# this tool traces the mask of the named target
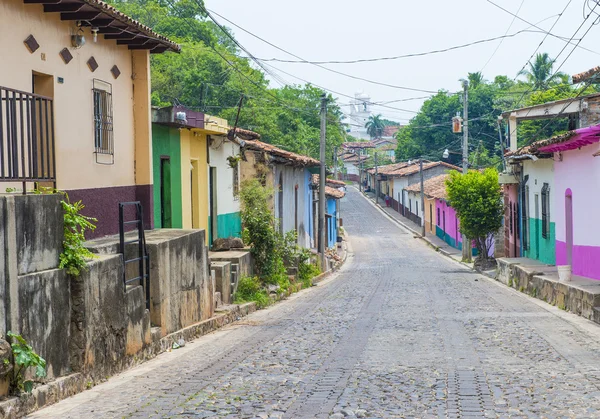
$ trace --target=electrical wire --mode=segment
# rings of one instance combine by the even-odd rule
[[[503,37],[500,41],[491,55],[483,66],[480,71],[481,74],[495,55],[504,41],[504,37]],[[523,5],[525,0],[521,0],[521,2],[517,11],[506,31],[504,36],[505,36],[506,36],[514,23]]]

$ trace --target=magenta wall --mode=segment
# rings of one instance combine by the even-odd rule
[[[460,233],[460,223],[456,215],[456,211],[444,201],[436,198],[436,235],[440,238],[444,240],[450,245],[456,248],[462,248],[462,236]],[[495,252],[495,247],[493,239],[491,238],[492,242],[488,256],[493,256]],[[445,231],[444,228],[444,213],[445,215]],[[437,212],[439,209],[439,219],[437,216]],[[471,248],[476,248],[473,244]]]
[[[566,227],[565,194],[568,188],[572,192],[573,224],[572,273],[576,275],[600,280],[600,224],[595,222],[600,206],[600,157],[592,157],[599,148],[598,144],[593,144],[579,149],[562,152],[562,161],[558,157],[558,153],[555,154],[554,173],[554,187],[551,191],[552,208],[556,229],[556,265],[567,265],[566,246]]]

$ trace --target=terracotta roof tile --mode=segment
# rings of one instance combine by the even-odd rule
[[[234,128],[236,129],[230,129],[228,133],[228,138],[232,139],[236,136],[244,140],[260,140],[261,136],[261,135],[252,131],[247,130],[239,128]]]
[[[600,66],[597,66],[593,68],[584,72],[576,74],[572,76],[573,83],[579,83],[587,80],[595,76],[599,73],[600,73]]]
[[[327,197],[328,196],[332,198],[339,199],[343,198],[345,196],[345,192],[339,190],[326,185],[325,189],[325,193]]]
[[[367,141],[363,141],[361,142],[348,142],[342,143],[342,147],[348,149],[356,149],[371,148],[375,148],[375,144],[373,142]]]
[[[287,151],[257,140],[252,141],[246,141],[243,146],[243,149],[264,152],[273,156],[287,160],[297,165],[314,167],[320,165],[319,161],[310,157]]]
[[[419,172],[420,168],[418,162],[405,167],[399,169],[387,174],[391,177],[397,177],[408,176]],[[439,166],[444,166],[448,168],[453,170],[462,171],[461,168],[445,162],[437,161],[439,162],[427,162],[423,164],[423,170],[427,170]]]
[[[155,52],[161,52],[167,49],[178,53],[182,48],[177,44],[166,37],[155,32],[149,27],[121,12],[114,7],[103,1],[99,0],[80,0],[73,2],[83,6],[79,11],[85,11],[85,7],[94,9],[101,13],[95,17],[101,19],[104,13],[105,17],[111,18],[127,26],[123,27],[117,24],[109,25],[116,30],[121,29],[125,30],[129,29],[134,34],[141,38],[149,38],[158,42],[163,48],[154,47]]]
[[[446,188],[446,181],[450,176],[447,174],[443,174],[424,181],[424,189],[425,195],[431,198],[440,199],[444,199],[447,197]],[[420,181],[406,188],[408,191],[420,193]]]
[[[328,178],[326,178],[326,183],[327,185],[335,188],[340,187],[345,187],[346,183],[342,181]],[[319,174],[313,174],[311,180],[314,185],[318,185],[320,176]]]

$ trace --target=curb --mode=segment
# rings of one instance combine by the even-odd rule
[[[25,394],[18,397],[11,397],[0,402],[0,418],[12,419],[24,416],[68,398],[92,388],[101,382],[94,382],[92,378],[82,373],[75,373],[65,376],[59,377],[48,383],[34,388],[30,394]],[[186,327],[152,342],[134,358],[140,360],[129,365],[121,371],[112,375],[113,377],[160,355],[172,348],[173,343],[182,338],[188,342],[217,330],[229,324],[234,323],[256,310],[256,304],[253,302],[236,305],[230,305],[227,310],[217,312],[210,318]]]

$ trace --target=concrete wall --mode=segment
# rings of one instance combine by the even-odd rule
[[[600,149],[597,143],[577,150],[566,151],[562,153],[562,162],[556,152],[554,165],[555,177],[554,184],[555,190],[551,198],[553,203],[552,210],[556,226],[556,265],[567,265],[565,195],[569,188],[572,194],[573,212],[573,241],[572,264],[573,274],[600,280],[600,226],[595,221],[600,203],[600,160],[592,155]]]
[[[205,244],[205,230],[173,230],[167,229],[147,232],[146,237],[151,262],[150,271],[151,318],[153,324],[161,328],[163,336],[212,316],[214,312],[213,299],[215,288],[208,271],[207,250]]]

